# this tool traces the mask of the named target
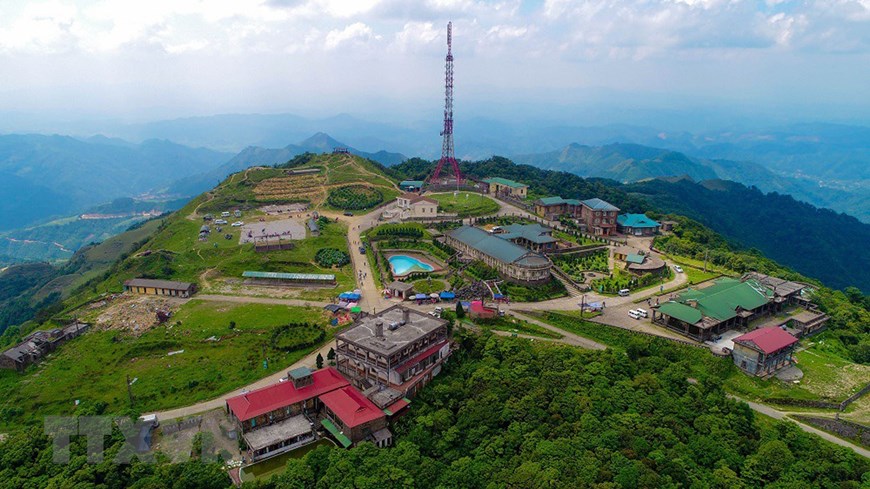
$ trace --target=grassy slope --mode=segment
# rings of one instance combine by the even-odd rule
[[[92,331],[60,348],[50,360],[28,370],[23,376],[9,371],[0,372],[0,384],[5,396],[0,408],[17,407],[24,411],[20,417],[0,420],[4,424],[25,420],[37,415],[73,413],[75,399],[89,404],[101,401],[108,404],[108,412],[118,412],[127,408],[126,375],[138,379],[133,385],[133,393],[136,398],[135,409],[142,411],[176,407],[207,399],[254,381],[283,368],[304,356],[311,348],[287,353],[275,350],[268,345],[269,333],[277,326],[293,322],[324,325],[328,322],[319,309],[271,305],[210,302],[193,300],[187,304],[165,325],[154,328],[137,338],[113,331]],[[167,356],[168,351],[185,350],[181,354]],[[262,361],[269,358],[269,369],[263,369]],[[228,328],[230,320],[237,322],[234,331]],[[211,336],[219,337],[221,341],[207,341]]]
[[[430,194],[425,195],[439,202],[439,211],[446,213],[455,213],[462,217],[471,217],[492,214],[498,211],[499,206],[494,200],[479,194],[464,192],[459,192],[455,197],[453,193]]]

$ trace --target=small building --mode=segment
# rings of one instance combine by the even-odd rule
[[[419,192],[422,188],[425,183],[424,181],[406,180],[399,183],[399,188],[406,192]]]
[[[447,330],[447,321],[396,304],[375,315],[361,315],[351,326],[335,335],[336,368],[355,386],[363,390],[387,388],[397,391],[399,396],[411,397],[441,371],[441,367],[451,354],[451,348]]]
[[[397,207],[401,212],[402,219],[425,218],[433,218],[437,217],[438,206],[438,202],[430,198],[407,192],[397,197]]]
[[[792,354],[798,339],[779,327],[772,326],[757,329],[733,339],[734,347],[732,354],[735,365],[748,374],[763,377],[767,377],[774,374],[779,370],[793,364]]]
[[[47,354],[54,351],[60,345],[86,332],[89,328],[89,324],[76,322],[63,328],[35,331],[26,336],[23,341],[14,346],[7,349],[0,355],[0,368],[14,369],[20,372],[24,371],[29,365],[37,363]]]
[[[794,315],[783,322],[781,326],[785,327],[797,337],[800,338],[816,333],[824,327],[829,319],[829,316],[821,312],[813,310],[804,310]]]
[[[639,236],[651,236],[657,234],[660,228],[660,224],[644,215],[645,214],[621,214],[617,216],[617,231],[624,234]]]
[[[646,253],[639,251],[627,246],[619,246],[612,249],[612,255],[614,260],[624,262],[626,270],[637,275],[642,275],[648,273],[659,274],[663,274],[667,272],[667,264],[659,257],[651,253]]]
[[[319,396],[319,400],[322,405],[322,413],[321,426],[331,433],[345,448],[364,440],[373,438],[374,433],[387,429],[387,422],[385,413],[353,386],[349,385],[326,393]],[[391,444],[392,435],[382,435],[377,440],[382,447]]]
[[[598,198],[594,198],[581,201],[580,219],[584,222],[588,231],[594,235],[607,236],[612,235],[616,229],[616,220],[619,209],[611,204]]]
[[[319,226],[317,222],[314,218],[310,218],[307,222],[307,227],[309,231],[310,236],[315,237],[320,236],[320,230]]]
[[[196,285],[191,283],[165,280],[143,279],[138,278],[128,280],[124,282],[124,291],[137,294],[166,296],[188,298],[196,292]]]
[[[336,278],[334,274],[320,274],[298,273],[274,272],[244,271],[242,276],[246,279],[244,283],[252,285],[277,286],[285,286],[306,287],[310,286],[331,287],[336,285]]]
[[[534,203],[535,213],[550,220],[554,220],[563,215],[571,217],[579,217],[581,212],[581,201],[574,199],[564,199],[558,195],[554,197],[545,197],[537,199]]]
[[[675,221],[667,220],[665,220],[660,222],[660,231],[663,232],[671,232],[678,223]]]
[[[413,284],[396,280],[388,284],[386,288],[391,297],[401,298],[402,300],[406,300],[413,296]]]
[[[532,284],[548,282],[551,278],[552,262],[545,256],[527,249],[508,240],[497,237],[479,228],[468,226],[462,226],[449,231],[445,235],[446,243],[472,260],[479,260],[498,271],[503,278],[517,283]]]
[[[509,197],[517,199],[524,199],[527,197],[528,185],[504,178],[496,177],[491,178],[482,179],[483,188],[486,193],[494,196]]]
[[[498,317],[498,308],[489,307],[484,305],[483,301],[477,300],[475,301],[471,301],[469,309],[469,314],[472,318],[481,319],[490,319]]]
[[[552,236],[552,229],[536,223],[534,224],[511,224],[502,227],[500,233],[495,234],[497,237],[508,240],[526,248],[538,252],[547,252],[555,250],[558,240]]]

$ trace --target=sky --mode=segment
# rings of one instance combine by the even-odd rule
[[[225,113],[295,113],[314,117],[348,113],[380,120],[414,120],[438,110],[443,101],[443,76],[447,21],[453,21],[457,112],[479,117],[568,120],[594,117],[609,123],[631,119],[634,113],[718,113],[722,118],[763,116],[789,120],[835,120],[870,124],[870,0],[814,1],[760,0],[626,0],[622,1],[518,0],[275,0],[23,1],[0,1],[0,113],[23,118],[113,118],[132,121]]]

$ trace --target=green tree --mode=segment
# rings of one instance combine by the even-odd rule
[[[461,319],[465,317],[465,311],[461,303],[462,302],[457,301],[455,310],[456,312],[456,318]]]
[[[316,365],[317,369],[319,369],[323,368],[324,359],[322,355],[319,352],[316,357]]]

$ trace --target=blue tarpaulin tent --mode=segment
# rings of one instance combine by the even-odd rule
[[[493,297],[495,299],[503,299],[506,297],[502,294],[494,294]]]
[[[416,294],[414,298],[416,300],[428,300],[429,298],[429,296],[425,294]]]
[[[447,291],[442,291],[440,294],[440,299],[445,300],[451,300],[455,299],[455,293]]]
[[[361,297],[361,295],[359,294],[346,292],[339,295],[339,299],[350,301],[359,301]]]

